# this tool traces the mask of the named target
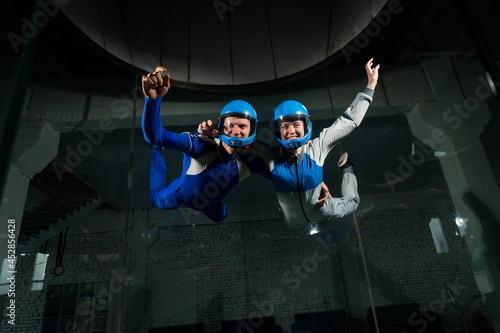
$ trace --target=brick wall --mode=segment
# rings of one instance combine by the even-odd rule
[[[444,285],[449,287],[450,291],[466,321],[469,329],[474,325],[473,320],[477,313],[486,314],[471,268],[471,259],[464,239],[456,234],[455,216],[450,213],[450,209],[431,209],[427,210],[403,210],[379,212],[358,219],[362,238],[375,305],[382,306],[409,303],[419,303],[422,309],[429,309],[439,312],[446,332],[463,332],[463,327]],[[435,217],[440,219],[449,249],[448,253],[437,253],[428,223]],[[365,276],[362,268],[359,248],[355,248],[358,258],[358,267],[364,299],[367,309],[370,304]],[[426,324],[413,322],[418,329],[422,329]],[[353,243],[358,241],[354,232],[351,236]]]
[[[100,233],[76,235],[68,235],[62,263],[65,267],[65,273],[56,277],[53,272],[57,251],[57,240],[50,240],[44,252],[49,254],[43,288],[39,291],[31,291],[33,271],[36,255],[33,253],[18,257],[16,268],[17,273],[15,301],[17,305],[16,312],[16,326],[8,325],[4,319],[0,327],[0,332],[40,332],[45,302],[49,286],[63,284],[89,282],[106,281],[110,282],[108,295],[112,303],[110,314],[116,319],[121,290],[122,241],[119,233]],[[84,307],[80,306],[77,311],[89,312]],[[124,300],[128,300],[127,289],[125,288]],[[127,318],[122,318],[124,324]],[[3,313],[5,319],[5,306]],[[124,307],[126,312],[126,301]]]
[[[279,220],[244,223],[226,223],[207,225],[167,227],[159,229],[158,238],[148,247],[145,277],[146,317],[144,328],[203,323],[206,332],[218,332],[221,322],[260,316],[272,316],[289,333],[294,314],[344,309],[340,271],[335,263],[338,258],[337,243],[332,234],[320,234],[315,237],[308,236],[306,228],[293,229],[285,227]],[[440,311],[446,332],[462,331],[461,324],[445,293],[445,281],[451,288],[456,301],[469,324],[477,311],[485,312],[470,267],[470,256],[463,239],[455,235],[454,218],[445,209],[376,212],[358,218],[376,306],[418,302],[424,307]],[[17,268],[19,278],[16,282],[16,325],[15,330],[3,320],[0,327],[1,332],[39,332],[48,285],[111,280],[114,323],[116,328],[118,301],[122,289],[119,283],[122,263],[121,258],[123,241],[119,231],[68,236],[63,262],[66,268],[65,274],[56,278],[53,273],[58,242],[51,240],[46,248],[49,255],[44,287],[42,291],[30,291],[34,255],[19,257]],[[428,224],[431,217],[440,217],[450,252],[437,255]],[[349,236],[357,259],[355,263],[343,263],[357,266],[358,276],[346,278],[359,278],[365,309],[370,307],[356,233],[352,232]],[[121,331],[125,332],[127,321],[128,288],[124,288]],[[127,272],[131,265],[127,257]]]
[[[147,286],[155,286],[147,291],[148,321],[152,327],[172,326],[202,322],[207,332],[215,332],[219,330],[222,321],[236,320],[258,316],[273,316],[278,324],[289,331],[295,313],[323,311],[344,308],[339,289],[339,277],[332,265],[333,261],[333,251],[331,247],[309,236],[306,228],[294,229],[287,228],[279,221],[261,222],[211,225],[162,229],[158,239],[150,248],[148,253]]]

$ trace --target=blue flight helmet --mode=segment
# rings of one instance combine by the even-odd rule
[[[299,102],[292,100],[288,100],[281,103],[274,111],[273,124],[277,140],[283,147],[291,149],[298,148],[304,145],[310,140],[312,132],[312,126],[309,114],[306,108]],[[284,122],[293,122],[299,120],[304,122],[304,136],[300,138],[287,141],[281,139],[281,124]]]
[[[257,115],[254,109],[248,102],[241,100],[235,100],[230,102],[224,107],[220,113],[217,126],[219,133],[219,137],[221,141],[232,147],[243,147],[251,144],[255,138],[256,132],[257,119]],[[235,117],[247,119],[250,121],[250,132],[248,138],[232,137],[225,135],[223,130],[224,126],[225,119],[229,117]]]

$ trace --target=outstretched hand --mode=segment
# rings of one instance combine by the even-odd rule
[[[211,120],[206,120],[208,121],[204,121],[198,125],[198,133],[205,134],[203,135],[214,137],[218,136],[219,133],[217,129],[216,125],[213,124]]]
[[[322,182],[320,196],[318,200],[315,204],[318,207],[323,205],[327,200],[330,195],[329,189],[328,188],[324,182]]]
[[[374,58],[371,58],[367,63],[365,67],[367,73],[368,79],[367,89],[368,88],[374,90],[377,84],[379,74],[378,72],[380,67],[379,63],[377,66],[373,67],[373,62]]]
[[[145,96],[149,99],[155,99],[153,98],[163,97],[168,91],[170,87],[170,75],[166,73],[166,68],[162,67],[157,67],[155,72],[147,74],[142,77],[142,82],[143,92]],[[165,73],[164,75],[161,74]]]

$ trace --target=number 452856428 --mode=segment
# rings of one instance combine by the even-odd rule
[[[14,265],[15,253],[16,244],[15,240],[16,234],[15,236],[16,227],[15,220],[13,219],[9,219],[8,222],[8,260],[11,267],[12,269]]]

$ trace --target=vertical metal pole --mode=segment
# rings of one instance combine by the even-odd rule
[[[376,333],[380,333],[377,316],[375,309],[375,306],[372,291],[371,284],[368,272],[363,246],[358,223],[356,213],[355,211],[353,214],[358,240],[360,252],[361,257],[367,285],[369,296],[372,314],[373,314],[374,322]]]
[[[121,280],[121,287],[120,298],[118,306],[118,316],[116,332],[121,333],[121,326],[125,288],[126,262],[127,262],[126,257],[128,246],[128,237],[129,221],[130,209],[131,193],[133,178],[133,158],[135,142],[135,127],[137,107],[137,89],[134,89],[133,96],[134,100],[133,107],[130,142],[129,163],[127,182],[127,188],[126,211],[124,230],[123,237],[122,257]],[[136,75],[134,82],[139,82],[139,77]]]
[[[457,305],[451,293],[449,288],[447,287],[445,287],[450,298],[457,314],[459,317],[464,328],[464,331],[467,333],[469,332],[466,325],[463,317],[460,311],[457,306]]]

